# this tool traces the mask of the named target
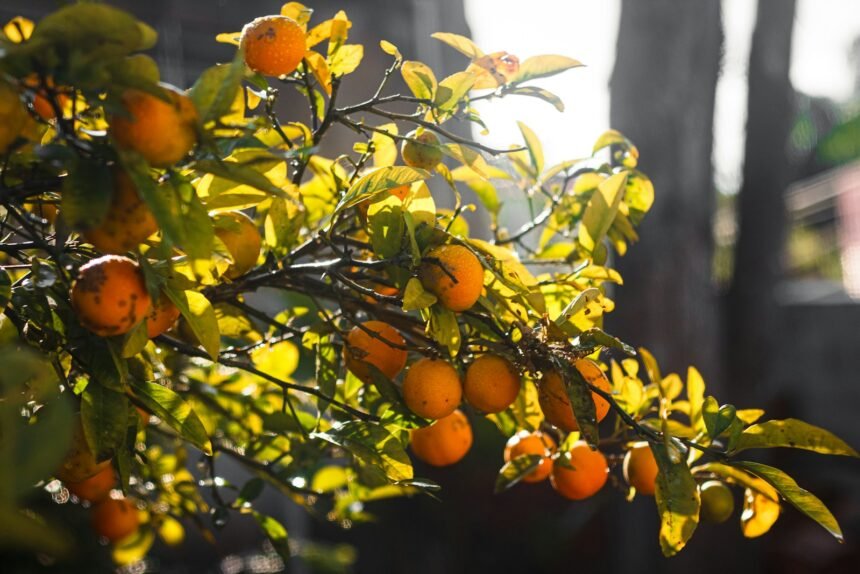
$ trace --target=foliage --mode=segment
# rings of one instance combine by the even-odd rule
[[[570,467],[566,452],[580,436],[547,424],[537,400],[543,373],[560,373],[582,437],[605,452],[623,453],[636,440],[649,440],[659,468],[655,503],[663,519],[658,538],[666,556],[681,551],[699,523],[699,483],[716,479],[738,487],[771,509],[783,499],[841,538],[838,524],[821,502],[776,468],[734,458],[748,449],[791,446],[826,454],[858,456],[853,449],[826,431],[796,420],[758,422],[764,413],[717,403],[697,371],[662,376],[655,358],[602,331],[603,316],[614,308],[608,288],[623,281],[609,261],[625,254],[654,199],[653,185],[637,167],[639,150],[621,134],[610,130],[598,138],[592,157],[546,166],[538,135],[521,122],[522,143],[498,150],[459,134],[454,124],[484,126],[474,102],[512,96],[535,97],[563,110],[561,99],[531,82],[578,67],[580,62],[555,54],[520,60],[505,52],[486,54],[467,38],[442,32],[433,36],[467,57],[462,70],[443,79],[384,40],[378,46],[392,61],[373,93],[362,102],[345,105],[338,100],[339,87],[360,64],[366,48],[348,42],[351,23],[344,12],[316,22],[307,8],[292,1],[281,12],[303,26],[307,51],[297,70],[275,79],[249,70],[239,48],[233,61],[207,68],[187,93],[195,112],[196,145],[177,162],[159,169],[113,136],[112,118],[128,116],[123,97],[130,89],[168,102],[155,62],[141,52],[156,44],[156,32],[126,13],[98,3],[69,4],[35,25],[19,17],[4,27],[0,73],[14,96],[1,103],[0,113],[23,105],[28,113],[4,150],[0,188],[0,517],[2,543],[21,545],[62,558],[70,552],[68,531],[36,514],[32,502],[46,496],[65,501],[57,470],[66,458],[76,423],[82,426],[80,450],[115,467],[122,495],[133,499],[146,518],[138,534],[114,548],[119,562],[140,560],[158,534],[168,542],[182,540],[180,521],[200,528],[210,540],[233,513],[252,515],[284,560],[295,547],[284,526],[254,507],[263,488],[275,489],[320,516],[345,524],[369,519],[365,504],[384,498],[436,493],[438,485],[415,474],[408,451],[411,430],[433,423],[412,414],[402,400],[400,377],[389,378],[368,358],[370,376],[359,378],[345,369],[346,334],[368,319],[386,322],[402,334],[410,365],[423,356],[445,359],[461,373],[477,357],[491,351],[508,359],[523,379],[517,400],[489,418],[505,436],[542,427],[560,446],[554,464]],[[80,266],[101,256],[83,236],[109,219],[116,171],[126,172],[159,228],[131,252],[151,300],[175,306],[182,319],[167,333],[147,333],[154,316],[139,317],[128,333],[99,337],[83,326],[69,294]],[[482,293],[472,308],[458,313],[445,307],[418,275],[429,251],[443,244],[462,245],[483,268]],[[528,453],[503,464],[495,489],[510,488],[535,469],[542,457]],[[415,143],[445,159],[426,169],[397,165],[398,147]],[[318,152],[336,125],[356,134],[352,151],[329,159]],[[500,224],[511,189],[528,206],[529,221],[516,230]],[[240,253],[256,232],[218,214],[242,210],[262,233],[262,250]],[[243,485],[228,484],[217,472],[226,457],[246,467],[250,479]],[[308,106],[283,117],[276,113],[280,91],[298,90]],[[571,365],[587,356],[612,383],[609,393]],[[463,214],[482,210],[491,226],[471,233]],[[613,415],[598,428],[592,401],[607,400]],[[410,93],[393,92],[388,81],[398,71]],[[239,45],[239,33],[225,33],[217,39]],[[744,512],[745,530],[760,504]],[[463,198],[469,189],[478,205]]]

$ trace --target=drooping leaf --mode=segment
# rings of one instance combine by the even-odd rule
[[[833,515],[822,502],[816,496],[802,488],[789,476],[780,470],[763,464],[749,461],[739,461],[732,464],[749,472],[761,478],[773,486],[786,501],[820,525],[839,541],[844,541],[841,529]]]
[[[603,181],[593,193],[584,212],[579,228],[578,241],[587,252],[593,253],[605,236],[615,218],[624,195],[624,190],[627,178],[627,172],[620,172]]]
[[[112,457],[124,441],[126,434],[128,407],[128,400],[125,395],[91,382],[83,392],[81,406],[81,415],[82,423],[87,442],[98,460],[106,460]]]
[[[288,533],[285,527],[278,521],[270,516],[265,515],[253,510],[252,515],[271,543],[274,549],[285,563],[289,562],[291,555],[288,540]]]
[[[164,289],[167,295],[180,311],[181,315],[185,318],[194,334],[209,356],[214,359],[218,357],[220,349],[220,333],[216,314],[209,300],[202,294],[191,290],[181,291],[168,287]]]
[[[200,119],[203,124],[221,117],[229,112],[241,87],[241,81],[245,73],[244,54],[239,50],[231,63],[214,66],[204,70],[190,90],[189,95],[194,103]]]
[[[664,556],[673,556],[683,549],[693,534],[699,522],[700,496],[697,484],[684,458],[679,456],[676,462],[668,451],[667,445],[660,443],[649,443],[656,460],[659,471],[657,476],[655,497],[661,521],[659,536],[660,545]]]
[[[339,423],[326,433],[314,433],[312,437],[318,438],[346,449],[354,456],[359,464],[373,467],[382,472],[388,481],[399,481],[413,478],[413,472],[411,462],[401,442],[383,426],[379,424],[360,421],[350,421],[343,423]]]

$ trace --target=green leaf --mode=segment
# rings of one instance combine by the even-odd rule
[[[112,199],[114,182],[110,169],[106,165],[93,161],[78,159],[71,168],[68,175],[63,181],[63,188],[60,208],[65,222],[73,229],[81,230],[98,226],[105,218]]]
[[[42,553],[55,559],[63,559],[73,556],[75,552],[75,539],[66,529],[61,528],[42,517],[37,515],[30,510],[18,510],[11,507],[0,506],[0,544],[6,548],[13,548],[19,551],[29,550],[35,553]]]
[[[112,458],[123,443],[126,433],[128,409],[128,400],[123,393],[117,392],[91,382],[83,392],[81,406],[81,418],[85,436],[88,443],[97,460],[102,461]]]
[[[288,533],[285,527],[275,519],[270,516],[264,515],[258,512],[254,511],[252,515],[272,544],[275,550],[285,563],[289,562],[291,557],[288,540]]]
[[[509,82],[511,84],[519,84],[533,79],[551,76],[572,68],[584,66],[577,60],[568,57],[557,55],[542,55],[528,58],[520,64],[519,69],[515,75]]]
[[[593,193],[584,212],[579,228],[578,241],[587,252],[593,253],[605,236],[615,218],[624,195],[627,177],[627,172],[620,172],[602,181],[598,187]]]
[[[412,92],[415,97],[433,101],[437,87],[437,81],[433,72],[426,64],[416,61],[406,61],[402,63],[401,70],[402,75],[405,82]]]
[[[177,393],[163,385],[151,382],[132,379],[132,386],[135,392],[135,397],[150,411],[179,433],[184,438],[208,455],[212,454],[212,446],[205,427],[190,405],[181,398]]]
[[[181,245],[183,241],[183,234],[181,224],[181,213],[178,199],[173,192],[173,187],[165,185],[160,186],[150,177],[149,166],[141,156],[129,152],[119,153],[120,160],[138,192],[151,211],[164,237],[172,244]]]
[[[435,304],[433,307],[429,308],[429,325],[428,334],[432,337],[434,341],[447,348],[452,355],[456,355],[459,351],[462,342],[462,338],[456,314],[452,311]]]
[[[466,181],[466,185],[474,192],[478,199],[487,211],[494,215],[498,214],[501,207],[501,203],[498,198],[498,194],[495,186],[491,183],[482,179],[474,178]]]
[[[208,355],[214,360],[218,357],[220,350],[220,335],[216,313],[208,299],[202,294],[190,290],[182,291],[168,287],[163,290],[166,294],[177,307]]]
[[[371,203],[367,212],[368,230],[373,247],[373,251],[378,257],[385,258],[393,257],[401,252],[404,234],[406,226],[402,212],[402,207],[396,197],[390,196],[383,201]]]
[[[484,56],[484,52],[470,39],[464,36],[452,33],[438,32],[431,34],[431,37],[444,43],[458,51],[473,60]]]
[[[365,199],[372,199],[376,195],[393,188],[409,184],[429,178],[430,174],[425,170],[402,166],[388,166],[373,171],[361,177],[351,185],[337,207],[338,211],[355,205]]]
[[[215,120],[229,112],[241,87],[241,82],[245,72],[244,53],[240,48],[231,63],[217,65],[204,70],[190,90],[189,95],[195,105],[202,124]]]
[[[633,347],[600,329],[595,327],[582,332],[578,337],[577,345],[582,347],[591,348],[601,347],[608,348],[615,348],[620,350],[629,355],[635,355],[636,351]]]
[[[363,58],[364,52],[364,47],[360,44],[344,44],[338,48],[334,55],[330,58],[329,67],[332,76],[343,76],[354,72],[360,64]]]
[[[659,539],[662,552],[667,557],[677,554],[686,544],[693,534],[698,524],[699,518],[700,498],[698,488],[684,457],[676,457],[680,459],[676,463],[670,454],[666,445],[661,443],[650,443],[650,447],[656,459],[659,471],[657,476],[655,497],[658,511],[661,521]]]
[[[751,461],[740,461],[732,463],[732,465],[744,469],[766,481],[776,489],[783,498],[804,514],[819,524],[840,542],[844,540],[842,532],[835,518],[819,498],[799,486],[792,478],[779,469]]]
[[[498,494],[510,488],[519,482],[538,467],[543,458],[540,454],[523,454],[505,463],[498,473],[495,485],[495,493]]]
[[[124,336],[120,353],[122,358],[130,358],[141,352],[145,347],[149,340],[147,332],[147,321],[141,321],[128,333]]]
[[[566,323],[569,318],[585,308],[588,303],[595,300],[602,295],[599,289],[592,287],[583,290],[563,309],[559,316],[554,319],[555,324],[560,325]]]
[[[394,482],[413,478],[413,471],[411,462],[401,442],[383,426],[378,424],[360,421],[349,421],[344,423],[337,423],[327,433],[314,433],[311,437],[321,439],[349,451],[360,465],[374,467],[382,471],[388,480]]]
[[[734,453],[753,448],[765,448],[784,447],[808,450],[822,454],[858,457],[858,452],[838,437],[826,430],[797,419],[788,419],[784,420],[772,420],[750,426],[743,431],[734,449]]]
[[[541,143],[536,134],[526,125],[522,122],[518,121],[517,123],[526,145],[534,172],[536,176],[543,171],[544,163],[544,157]]]
[[[599,435],[597,425],[597,418],[595,405],[591,390],[582,374],[568,360],[560,359],[555,362],[556,369],[563,374],[563,382],[577,423],[583,439],[592,447],[596,447],[599,442]]]
[[[702,407],[702,417],[709,436],[713,439],[718,438],[733,422],[736,418],[736,410],[734,406],[730,405],[719,406],[715,398],[709,395],[705,400]]]
[[[239,494],[234,504],[235,506],[240,507],[246,503],[253,502],[262,492],[265,485],[264,481],[260,477],[255,477],[246,482]]]

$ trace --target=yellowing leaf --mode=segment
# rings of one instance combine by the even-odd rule
[[[355,205],[361,201],[370,198],[374,195],[390,189],[422,180],[427,179],[430,174],[424,170],[403,166],[390,166],[375,170],[361,177],[354,183],[350,187],[337,206],[338,211]]]
[[[536,134],[526,125],[518,120],[517,124],[524,139],[535,175],[539,174],[543,171],[544,161],[542,146]]]
[[[197,292],[189,290],[183,291],[175,290],[168,287],[165,292],[171,300],[175,304],[208,355],[214,360],[219,356],[220,348],[220,334],[216,315],[210,302],[205,296]]]
[[[395,140],[378,131],[374,131],[371,137],[371,141],[373,145],[373,162],[376,167],[387,167],[395,164],[398,157],[398,152]],[[393,123],[379,125],[377,130],[382,130],[393,135],[398,135],[398,130],[397,125]]]
[[[743,431],[734,450],[736,452],[753,448],[765,448],[784,447],[802,449],[824,454],[856,457],[860,456],[854,449],[838,437],[826,430],[797,419],[787,419],[785,420],[772,420],[750,426]]]
[[[380,40],[380,48],[387,54],[395,57],[395,59],[399,61],[402,60],[402,56],[398,48],[393,44],[385,40]]]
[[[229,33],[221,33],[216,36],[216,41],[220,43],[232,44],[239,47],[240,43],[241,32],[231,32]]]
[[[437,81],[433,72],[426,64],[416,61],[404,61],[401,67],[401,73],[405,82],[412,92],[415,97],[428,100],[433,100],[437,89]]]
[[[432,34],[431,37],[443,42],[473,60],[485,55],[477,46],[472,40],[464,36],[452,33],[438,32]]]
[[[698,524],[699,516],[700,497],[698,487],[684,459],[675,461],[668,451],[668,447],[661,443],[649,443],[659,468],[657,479],[655,496],[661,523],[659,534],[659,540],[663,554],[668,557],[676,554],[682,549],[693,534]]]
[[[364,53],[364,49],[363,45],[357,44],[345,44],[339,48],[335,54],[330,59],[329,66],[332,75],[340,77],[352,73],[360,64],[363,58]]]
[[[416,278],[412,276],[407,283],[403,296],[403,303],[402,307],[404,311],[409,311],[423,309],[427,308],[434,304],[437,300],[435,296],[424,289],[420,281]]]

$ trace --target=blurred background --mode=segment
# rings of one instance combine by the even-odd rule
[[[350,39],[366,45],[364,64],[341,88],[342,102],[365,100],[389,60],[376,46],[383,37],[398,46],[406,58],[428,62],[440,77],[465,68],[465,58],[429,37],[436,30],[470,35],[486,52],[505,50],[521,58],[554,52],[575,57],[588,65],[542,83],[565,100],[565,113],[526,97],[486,103],[480,109],[491,132],[475,135],[499,147],[520,141],[515,120],[523,121],[542,136],[548,163],[590,155],[593,140],[609,126],[625,133],[640,149],[642,170],[653,179],[657,200],[641,230],[642,241],[617,263],[626,282],[614,295],[618,305],[606,329],[632,344],[650,347],[665,371],[686,372],[687,365],[697,365],[717,398],[740,407],[762,406],[772,418],[798,417],[830,429],[856,447],[860,445],[860,123],[860,3],[853,0],[395,0],[306,1],[321,20],[344,8],[354,23]],[[268,491],[269,512],[283,519],[304,559],[288,565],[295,572],[423,573],[496,572],[857,572],[860,561],[860,463],[803,453],[771,452],[761,460],[782,468],[823,499],[840,521],[848,541],[840,546],[825,531],[789,507],[765,538],[744,540],[736,523],[702,526],[680,557],[662,559],[657,543],[658,517],[651,497],[627,503],[617,488],[608,488],[587,502],[569,503],[555,495],[548,483],[522,486],[497,497],[491,491],[505,441],[490,423],[475,420],[476,446],[463,462],[452,469],[416,468],[443,486],[441,497],[377,502],[369,507],[375,522],[340,525],[304,513]],[[282,2],[258,0],[112,1],[157,28],[160,38],[154,52],[164,80],[185,88],[212,62],[231,59],[233,48],[213,41],[217,33],[238,30],[254,17],[278,12]],[[236,517],[220,531],[214,547],[188,529],[188,544],[178,550],[157,546],[150,560],[131,572],[200,573],[281,572],[286,566],[270,552],[252,521]],[[4,21],[18,14],[36,20],[58,4],[48,0],[2,0],[0,14]],[[512,195],[502,213],[507,226],[517,226],[517,198]],[[79,571],[97,571],[93,561]]]

